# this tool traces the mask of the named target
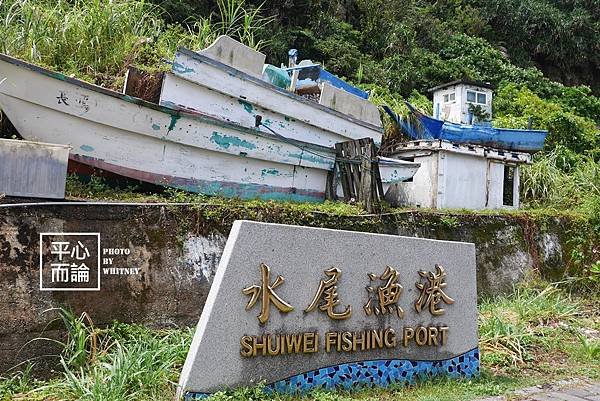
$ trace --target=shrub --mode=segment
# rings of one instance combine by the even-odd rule
[[[499,88],[494,99],[494,125],[500,127],[526,129],[529,118],[532,118],[532,127],[536,129],[544,129],[550,131],[545,143],[547,150],[551,150],[558,146],[562,146],[575,152],[581,153],[594,151],[599,145],[599,130],[592,119],[574,113],[572,108],[566,107],[559,103],[549,100],[545,100],[526,87],[520,87],[515,84],[505,84]]]

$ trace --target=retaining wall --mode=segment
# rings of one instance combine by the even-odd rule
[[[0,373],[28,358],[57,352],[49,342],[37,341],[24,345],[30,340],[40,336],[59,338],[64,334],[60,322],[52,322],[57,312],[43,312],[53,307],[67,306],[77,313],[87,312],[96,325],[107,324],[114,320],[158,326],[196,325],[232,223],[236,218],[439,239],[474,242],[477,250],[477,282],[480,296],[494,295],[510,289],[517,282],[534,273],[552,279],[560,278],[569,264],[574,235],[580,235],[580,223],[565,217],[532,218],[526,215],[483,215],[479,214],[449,215],[427,212],[401,212],[380,216],[337,216],[275,205],[264,207],[140,204],[55,203],[49,204],[9,205],[0,206]],[[102,275],[100,292],[41,292],[39,286],[39,235],[43,232],[98,232],[101,236],[101,247],[130,249],[130,255],[115,256],[114,266],[140,269],[138,274]],[[44,359],[37,362],[38,367],[44,368],[53,361]]]

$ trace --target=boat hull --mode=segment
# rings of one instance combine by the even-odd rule
[[[302,201],[323,201],[327,172],[333,168],[334,160],[333,150],[309,144],[291,141],[197,114],[175,111],[75,80],[5,56],[0,56],[0,106],[24,138],[72,146],[71,159],[121,175],[151,183],[184,189],[188,191],[234,197]]]
[[[506,129],[484,126],[468,126],[445,122],[439,135],[433,139],[439,139],[457,143],[465,143],[486,146],[494,148],[520,152],[536,152],[543,149],[545,139],[547,135],[547,131],[533,130],[528,130]]]
[[[387,107],[383,108],[393,118],[403,131],[413,139],[439,139],[461,144],[473,144],[512,151],[533,153],[542,150],[548,132],[544,130],[526,130],[498,128],[486,125],[464,125],[440,120],[424,115],[408,103],[406,103],[412,113],[418,120],[417,124],[401,119]]]
[[[428,134],[426,138],[414,138],[417,139],[436,139],[445,140],[456,143],[472,144],[485,146],[513,151],[526,152],[536,152],[543,148],[545,139],[548,131],[534,130],[504,129],[485,125],[467,125],[438,120],[421,114],[419,118],[425,127]]]
[[[307,123],[270,110],[240,98],[236,98],[185,79],[170,73],[166,73],[163,80],[160,103],[163,106],[175,109],[198,111],[216,118],[254,129],[259,115],[262,123],[256,129],[268,134],[275,132],[288,138],[329,147],[333,147],[336,143],[350,140],[343,135],[316,127]]]
[[[271,132],[269,128],[285,136],[298,140],[330,147],[338,142],[371,137],[377,145],[381,142],[383,131],[379,117],[376,125],[366,122],[304,98],[203,55],[182,48],[177,51],[172,66],[172,74],[166,75],[161,96],[160,104],[171,108],[180,106],[196,110],[249,127],[255,127],[255,115],[261,115],[264,126],[259,128],[265,132]]]
[[[384,191],[385,193],[392,184],[396,184],[410,179],[415,175],[420,166],[420,163],[406,161],[389,158],[379,157],[378,164]]]

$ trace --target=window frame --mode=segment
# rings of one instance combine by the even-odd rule
[[[451,103],[456,101],[456,93],[454,92],[450,92],[452,93],[447,93],[443,95],[443,102],[444,104]]]
[[[467,89],[466,92],[466,98],[467,103],[470,103],[478,105],[487,105],[487,95],[488,93],[471,89]],[[479,96],[483,96],[485,98],[485,102],[479,102]],[[474,100],[469,100],[469,96],[470,94],[474,94]]]

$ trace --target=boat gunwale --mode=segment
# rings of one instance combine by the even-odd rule
[[[109,89],[74,78],[65,75],[2,53],[0,53],[0,61],[4,61],[10,64],[25,68],[48,77],[61,81],[95,92],[122,100],[132,104],[148,108],[171,115],[189,118],[195,120],[246,133],[251,135],[255,135],[282,142],[282,138],[259,130],[254,130],[250,128],[230,122],[224,121],[217,118],[194,111],[183,108],[172,108],[155,104],[139,98],[131,96]],[[297,140],[292,138],[282,137],[289,143],[300,148],[310,148],[314,150],[328,154],[335,154],[335,149],[317,144]],[[16,97],[8,94],[3,94],[6,96]],[[20,99],[24,101],[31,102],[25,99]],[[64,113],[57,110],[57,112]],[[39,105],[43,107],[47,106]]]
[[[264,88],[270,90],[311,107],[317,109],[344,119],[353,123],[375,131],[381,134],[384,132],[383,126],[380,127],[361,120],[325,106],[285,90],[270,83],[257,78],[242,71],[184,47],[178,47],[177,52],[181,53],[192,58],[217,68],[222,69],[229,73],[232,73],[239,76],[243,79],[247,80]],[[191,81],[183,76],[179,75],[182,78]],[[288,117],[297,118],[292,116]]]
[[[409,160],[396,159],[387,157],[383,158],[383,160],[380,156],[378,159],[378,165],[381,166],[387,166],[389,167],[394,166],[410,168],[420,167],[421,166],[421,162],[407,161]]]
[[[486,128],[500,131],[518,131],[524,133],[530,132],[535,133],[544,133],[548,134],[549,130],[537,129],[529,129],[507,128],[497,127],[493,126],[489,126],[478,124],[466,124],[456,123],[451,121],[438,119],[437,118],[420,113],[424,117],[435,121],[440,122],[444,125],[452,126],[460,128],[474,129],[481,128]]]
[[[60,144],[54,143],[45,142],[30,140],[23,139],[1,138],[0,137],[0,142],[6,142],[22,144],[37,145],[45,146],[49,147],[64,148],[72,149],[73,148],[69,145]]]

